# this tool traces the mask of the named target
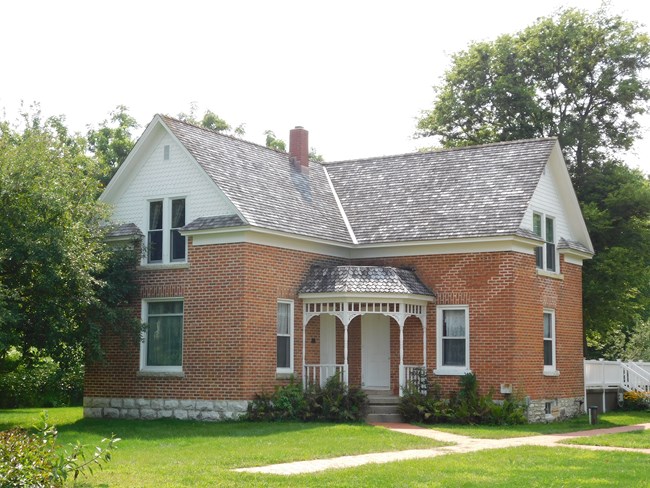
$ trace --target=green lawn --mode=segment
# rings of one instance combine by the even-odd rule
[[[81,420],[81,409],[49,409],[50,421],[59,427],[61,442],[66,443],[79,439],[84,443],[93,445],[113,432],[123,438],[112,462],[92,477],[83,479],[76,485],[80,487],[272,487],[334,486],[339,487],[393,486],[414,487],[480,486],[527,487],[568,486],[627,486],[650,487],[648,468],[650,461],[648,455],[623,452],[598,452],[564,448],[522,447],[443,456],[432,459],[363,466],[356,468],[289,477],[231,472],[231,468],[357,453],[432,447],[437,443],[410,435],[393,433],[385,429],[364,425],[348,425],[292,423],[206,423],[167,421]],[[38,418],[39,409],[0,411],[0,430],[16,425],[29,426]],[[628,414],[607,414],[600,426],[639,423],[648,419]],[[535,431],[523,434],[520,427],[498,428],[503,431],[522,435],[540,434],[539,427],[527,426]]]
[[[619,412],[600,414],[597,425],[589,425],[587,415],[560,422],[530,424],[502,427],[504,426],[474,426],[447,424],[423,425],[426,427],[446,432],[477,438],[488,438],[495,439],[563,433],[577,431],[637,424],[650,422],[650,412]]]
[[[578,438],[565,441],[565,443],[570,444],[588,445],[621,447],[650,449],[650,430],[647,429],[642,431],[636,431],[618,434],[609,434],[583,438]]]

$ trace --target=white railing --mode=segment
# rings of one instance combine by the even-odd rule
[[[631,362],[596,360],[584,360],[585,389],[603,388],[601,389],[614,388],[621,388],[627,391],[637,390],[638,391],[650,391],[650,362]]]
[[[417,382],[422,379],[420,375],[421,370],[426,370],[424,365],[403,365],[400,369],[400,396],[402,396],[403,390],[407,386],[409,382]]]
[[[305,364],[303,374],[303,387],[312,384],[317,384],[321,386],[324,386],[328,379],[334,375],[339,374],[342,381],[346,384],[348,384],[348,377],[347,366],[343,364]]]

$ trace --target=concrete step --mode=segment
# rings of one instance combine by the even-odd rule
[[[386,414],[372,413],[367,415],[366,421],[369,423],[381,422],[382,423],[389,422],[393,423],[398,422],[403,422],[401,415],[396,413],[392,414]]]
[[[399,404],[399,398],[395,396],[368,396],[369,404],[374,405],[395,405]]]
[[[396,414],[399,412],[397,406],[398,405],[390,405],[370,404],[368,408],[368,414]]]

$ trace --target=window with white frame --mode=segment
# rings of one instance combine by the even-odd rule
[[[467,373],[470,369],[469,364],[469,312],[467,306],[437,306],[437,365],[436,374],[457,374],[461,375]]]
[[[294,328],[293,319],[293,300],[278,300],[277,305],[277,331],[276,335],[277,339],[277,373],[293,373],[293,332]]]
[[[147,300],[143,302],[143,320],[147,325],[141,346],[141,369],[152,371],[182,371],[183,324],[184,302],[180,299],[166,299],[164,300]]]
[[[187,238],[181,235],[179,229],[185,225],[186,203],[185,198],[169,198],[165,199],[149,201],[149,226],[147,236],[147,262],[154,264],[173,262],[182,262],[186,261]]]
[[[553,272],[557,271],[556,260],[555,227],[555,222],[553,218],[539,213],[533,213],[533,232],[545,241],[545,245],[536,248],[535,251],[537,268]]]
[[[543,317],[544,347],[544,372],[556,372],[556,346],[555,323],[555,312],[552,310],[544,310]]]

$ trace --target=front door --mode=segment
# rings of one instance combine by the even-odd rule
[[[320,364],[327,365],[333,365],[336,363],[336,320],[334,316],[330,315],[320,315]],[[334,365],[328,367],[321,367],[321,374],[320,381],[322,387],[330,377],[336,373]]]
[[[362,316],[361,321],[362,365],[362,386],[367,389],[390,389],[390,322],[388,317],[380,314],[368,314]]]

